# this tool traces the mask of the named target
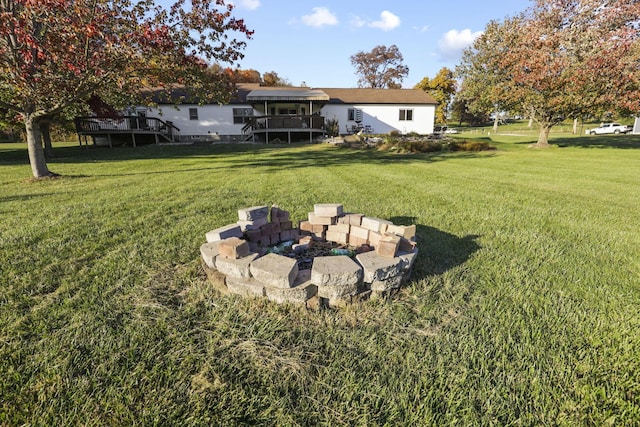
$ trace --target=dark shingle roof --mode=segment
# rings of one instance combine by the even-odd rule
[[[382,89],[360,88],[314,88],[313,91],[321,91],[329,95],[329,104],[427,104],[436,105],[437,101],[430,95],[424,91],[419,89]],[[247,102],[247,95],[253,91],[276,91],[280,94],[288,90],[292,91],[292,94],[297,93],[301,90],[312,90],[308,88],[292,87],[275,87],[263,86],[253,83],[241,83],[237,85],[238,91],[238,97],[231,102]]]

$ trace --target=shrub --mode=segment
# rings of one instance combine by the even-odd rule
[[[457,141],[450,141],[448,144],[448,149],[451,151],[482,151],[495,149],[495,147],[490,146],[488,142],[484,141],[470,140],[461,140]]]

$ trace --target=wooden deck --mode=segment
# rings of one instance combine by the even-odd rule
[[[291,143],[293,139],[308,139],[312,141],[314,137],[320,136],[325,134],[325,124],[324,117],[317,115],[275,115],[271,116],[259,116],[251,117],[249,121],[243,128],[243,134],[247,140],[252,139],[255,143],[256,137],[263,138],[267,144],[274,139],[286,138],[286,142]]]
[[[136,146],[136,137],[138,137],[138,141],[143,141],[153,140],[156,144],[162,142],[175,142],[179,140],[179,136],[180,130],[171,123],[157,118],[133,116],[124,116],[120,118],[79,117],[75,119],[76,130],[79,140],[81,146],[83,137],[86,146],[87,144],[87,137],[92,137],[95,145],[96,138],[102,137],[106,137],[110,147],[112,147],[114,138],[120,138],[125,137],[129,138],[133,145]]]

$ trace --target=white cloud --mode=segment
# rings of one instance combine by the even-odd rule
[[[360,16],[355,16],[350,22],[351,27],[356,28],[360,28],[366,25],[366,21],[359,17]]]
[[[250,10],[254,10],[258,8],[261,4],[260,0],[238,0],[236,1],[230,1],[227,3],[231,4],[239,6],[238,7]]]
[[[371,27],[380,29],[384,31],[389,31],[394,29],[400,25],[401,21],[399,17],[390,12],[385,10],[380,15],[380,20],[372,22],[368,25]]]
[[[338,24],[338,20],[336,16],[327,8],[323,7],[313,7],[313,14],[302,16],[302,21],[305,25],[317,28],[320,28],[324,26],[332,26]]]
[[[463,50],[474,42],[476,38],[482,35],[482,31],[473,32],[469,29],[460,30],[453,29],[444,34],[442,38],[438,41],[439,50],[442,56],[447,59],[455,59],[459,57]]]

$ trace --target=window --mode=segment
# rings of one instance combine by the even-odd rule
[[[413,119],[413,110],[411,109],[400,109],[399,112],[399,120],[402,121],[412,121]]]
[[[354,121],[358,123],[362,122],[363,120],[363,111],[360,109],[354,108],[352,109],[348,109],[347,112],[348,116],[347,121]]]
[[[251,108],[233,108],[233,123],[236,124],[243,124],[249,122],[251,116],[252,118],[253,115],[253,109]]]
[[[196,108],[189,108],[189,119],[192,120],[198,120],[198,109]]]

